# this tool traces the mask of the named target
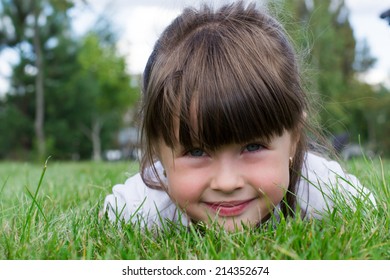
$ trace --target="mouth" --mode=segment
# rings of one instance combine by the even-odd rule
[[[207,208],[214,212],[218,215],[224,217],[238,216],[240,215],[244,212],[251,202],[255,200],[255,198],[251,198],[253,199],[242,200],[230,201],[208,202],[204,202]]]

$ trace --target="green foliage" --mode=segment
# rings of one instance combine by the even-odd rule
[[[315,72],[309,77],[315,80],[311,84],[311,92],[317,94],[323,107],[319,112],[321,119],[321,125],[332,133],[343,132],[346,128],[343,121],[346,117],[346,112],[344,107],[340,104],[340,100],[349,95],[348,85],[353,78],[354,71],[353,66],[355,58],[355,40],[353,36],[353,32],[346,13],[346,8],[343,1],[334,2],[329,0],[321,1],[312,1],[310,5],[303,0],[295,0],[287,3],[285,8],[291,11],[291,15],[296,25],[287,25],[287,30],[291,32],[293,39],[299,46],[303,46],[308,52],[305,58],[311,71]],[[299,25],[299,30],[304,30],[299,32],[292,30]]]
[[[353,174],[358,174],[363,184],[373,192],[377,202],[377,208],[357,201],[354,210],[341,201],[336,201],[336,210],[322,220],[303,221],[298,218],[283,220],[275,227],[272,223],[239,232],[229,233],[215,226],[192,226],[188,228],[169,224],[161,230],[143,230],[137,225],[123,224],[119,227],[99,217],[105,195],[109,194],[113,185],[124,180],[138,169],[138,164],[131,162],[105,163],[64,163],[49,160],[42,182],[43,165],[24,163],[0,163],[0,259],[178,259],[182,260],[191,259],[374,259],[390,259],[389,215],[390,195],[388,183],[390,179],[390,164],[388,160],[368,162],[361,159],[347,163]]]
[[[133,104],[139,99],[138,89],[130,87],[131,81],[130,77],[126,72],[126,62],[125,57],[119,54],[116,47],[117,41],[117,35],[110,22],[106,19],[100,18],[95,28],[81,38],[81,46],[77,56],[77,60],[80,66],[80,70],[79,75],[90,81],[89,86],[93,83],[96,83],[96,88],[91,87],[91,101],[95,104],[98,114],[102,114],[113,111],[114,106],[116,111],[127,111],[129,104]]]
[[[312,1],[294,0],[288,1],[271,2],[271,10],[281,20],[296,46],[298,53],[302,53],[303,76],[316,108],[312,111],[318,113],[320,126],[328,134],[337,134],[347,131],[351,136],[351,141],[356,143],[359,139],[363,145],[381,154],[389,155],[390,151],[386,140],[390,137],[389,130],[385,128],[386,124],[382,121],[386,114],[386,108],[390,108],[389,98],[390,90],[383,87],[375,87],[362,81],[359,77],[373,66],[376,60],[371,55],[367,41],[357,42],[353,35],[353,31],[348,18],[348,11],[344,1],[318,0]]]
[[[367,117],[370,121],[371,126],[369,132],[370,138],[375,140],[373,147],[375,151],[386,156],[390,156],[390,122],[388,121],[390,118],[390,89],[383,86],[380,86],[375,92],[373,97],[368,100],[368,102],[365,102],[366,106],[367,107],[362,109],[368,110]]]
[[[138,89],[130,86],[130,77],[126,72],[125,58],[117,53],[115,45],[115,35],[107,22],[104,27],[104,33],[97,30],[90,32],[82,38],[75,37],[71,29],[70,19],[65,12],[73,6],[72,1],[41,1],[35,2],[41,5],[44,12],[40,34],[43,52],[45,105],[45,120],[44,129],[47,154],[52,155],[58,159],[69,159],[74,157],[87,158],[91,157],[93,146],[91,138],[94,123],[99,122],[101,128],[98,134],[102,148],[110,148],[115,147],[116,136],[122,124],[123,115],[138,99]],[[31,12],[33,1],[14,1],[4,0],[0,9],[0,18],[5,19],[12,19],[12,25],[16,28],[14,33],[8,32],[0,43],[4,43],[3,47],[12,47],[19,52],[20,59],[13,67],[13,73],[11,79],[11,88],[1,105],[0,126],[4,145],[0,146],[0,158],[14,158],[17,153],[18,158],[31,159],[31,150],[35,147],[34,120],[36,114],[35,81],[37,70],[35,66],[35,57],[32,48],[32,37],[28,31],[31,27],[26,19]],[[24,141],[15,141],[16,136]]]
[[[84,87],[82,93],[88,96],[89,101],[92,105],[93,110],[91,115],[100,116],[106,114],[110,114],[114,112],[119,113],[119,117],[128,109],[130,104],[134,103],[138,98],[137,91],[130,87],[130,77],[126,72],[126,65],[124,57],[118,55],[114,44],[104,44],[96,33],[91,33],[87,34],[83,40],[77,59],[80,66],[77,76],[78,82],[82,82]]]
[[[2,135],[0,138],[0,157],[4,157],[9,154],[11,150],[14,158],[18,158],[23,157],[23,150],[27,147],[32,144],[30,140],[33,135],[32,126],[31,120],[26,117],[20,109],[13,105],[9,106],[4,106],[4,104],[0,103],[0,135]]]

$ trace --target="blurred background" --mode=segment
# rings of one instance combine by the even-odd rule
[[[197,5],[202,1],[121,0],[0,0],[0,160],[43,160],[49,155],[58,160],[111,160],[136,159],[138,152],[138,109],[143,68],[157,38],[163,28],[188,4]],[[291,36],[302,59],[303,77],[316,107],[316,113],[314,117],[336,149],[346,159],[363,154],[390,157],[390,8],[390,1],[378,0],[300,0],[280,1],[268,1],[269,8],[281,21]],[[208,1],[217,6],[228,1]]]

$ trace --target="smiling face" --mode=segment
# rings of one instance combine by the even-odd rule
[[[295,186],[298,181],[307,144],[303,129],[306,125],[304,114],[307,108],[307,98],[301,83],[295,53],[279,23],[252,5],[246,6],[239,2],[233,5],[227,5],[216,11],[205,6],[199,10],[186,9],[161,35],[145,67],[141,113],[142,118],[141,139],[144,146],[140,175],[149,187],[166,190],[174,201],[195,221],[207,221],[215,219],[229,230],[241,223],[256,224],[267,217],[271,210],[282,200],[281,211],[283,215],[294,215],[295,203]],[[159,176],[153,166],[157,159],[162,161],[167,174],[168,186]],[[289,157],[294,157],[292,166],[289,170]],[[150,176],[150,167],[156,176]]]
[[[241,229],[242,223],[251,226],[256,225],[269,215],[276,205],[282,200],[289,185],[289,158],[294,156],[295,143],[289,132],[285,132],[280,136],[273,137],[266,143],[258,141],[242,144],[231,144],[223,146],[213,151],[209,151],[196,147],[188,148],[178,147],[173,150],[165,144],[160,144],[159,157],[167,174],[167,191],[171,198],[187,215],[192,221],[202,221],[208,224],[215,221],[228,230]]]

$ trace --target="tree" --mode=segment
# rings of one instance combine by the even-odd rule
[[[284,25],[296,46],[298,53],[303,53],[304,76],[307,86],[311,93],[311,97],[315,96],[320,97],[322,106],[319,111],[319,122],[331,135],[346,131],[351,135],[352,141],[359,141],[379,153],[386,154],[390,153],[389,135],[385,120],[388,119],[390,106],[389,91],[384,85],[374,86],[368,84],[361,79],[361,75],[368,71],[375,64],[376,59],[372,57],[367,41],[357,42],[353,35],[353,31],[348,19],[348,10],[343,0],[292,0],[290,1],[271,1],[271,8]],[[383,18],[388,14],[384,13]]]
[[[350,100],[362,97],[356,95],[356,75],[357,71],[362,72],[367,71],[376,61],[370,56],[368,46],[364,41],[360,48],[356,48],[356,41],[353,35],[353,30],[348,19],[349,13],[343,0],[315,0],[311,1],[299,0],[284,1],[282,10],[289,11],[287,16],[283,14],[282,22],[286,22],[286,30],[291,34],[299,49],[303,51],[307,50],[306,55],[307,67],[312,74],[307,76],[313,80],[309,82],[311,92],[316,92],[321,101],[322,106],[319,111],[320,123],[329,133],[339,133],[345,131],[351,120],[349,112],[351,108]],[[294,20],[289,20],[288,15]]]
[[[114,35],[109,32],[110,28],[104,28],[104,32],[97,31],[88,33],[84,38],[81,49],[78,55],[78,61],[81,65],[81,69],[77,77],[79,87],[83,87],[83,94],[87,95],[90,102],[90,124],[83,125],[83,130],[92,143],[93,149],[92,160],[101,160],[101,134],[104,127],[111,119],[111,125],[115,123],[119,124],[124,113],[138,98],[138,89],[131,88],[131,81],[129,76],[126,72],[126,66],[125,57],[118,55],[115,45]]]
[[[40,33],[39,18],[43,10],[40,6],[40,1],[35,0],[31,3],[33,3],[33,15],[34,19],[33,28],[33,48],[35,55],[35,65],[37,72],[35,80],[36,110],[35,117],[35,121],[34,125],[37,142],[38,156],[42,159],[45,155],[45,145],[44,122],[44,113],[45,109],[44,104],[44,69],[42,49],[43,48]]]
[[[139,89],[130,85],[130,77],[126,72],[125,58],[116,52],[116,36],[112,29],[107,21],[99,21],[94,30],[82,37],[75,37],[71,31],[70,22],[64,7],[56,7],[62,1],[42,1],[46,16],[40,16],[37,24],[45,24],[39,34],[39,38],[42,49],[42,77],[38,80],[43,81],[42,90],[46,92],[44,102],[44,132],[46,153],[62,159],[79,158],[90,158],[92,150],[94,159],[100,159],[102,149],[113,145],[123,118],[124,111],[128,110],[138,98]],[[8,38],[2,37],[3,47],[13,47],[18,50],[20,59],[13,67],[10,90],[0,105],[0,132],[2,136],[0,151],[0,157],[14,156],[16,150],[30,151],[36,143],[32,140],[36,134],[36,108],[41,106],[36,100],[38,70],[33,42],[33,27],[30,22],[35,18],[31,15],[21,16],[20,21],[29,23],[18,31],[1,33]],[[8,2],[8,9],[18,4],[24,4],[24,1]],[[15,145],[15,139],[24,139],[20,145]],[[2,22],[11,22],[10,17],[1,17],[7,19]],[[23,40],[16,38],[19,33],[23,35]],[[12,124],[19,124],[10,132]],[[24,26],[7,23],[10,26]]]
[[[70,25],[69,20],[65,12],[73,6],[72,1],[68,0],[58,1],[60,0],[1,0],[2,16],[1,21],[5,31],[0,32],[2,48],[7,47],[13,47],[17,49],[22,60],[27,58],[30,62],[30,66],[35,69],[34,81],[35,87],[35,118],[34,125],[38,157],[42,158],[46,156],[46,151],[44,124],[45,108],[45,88],[44,84],[45,78],[45,66],[43,54],[45,47],[61,33],[68,30]]]

